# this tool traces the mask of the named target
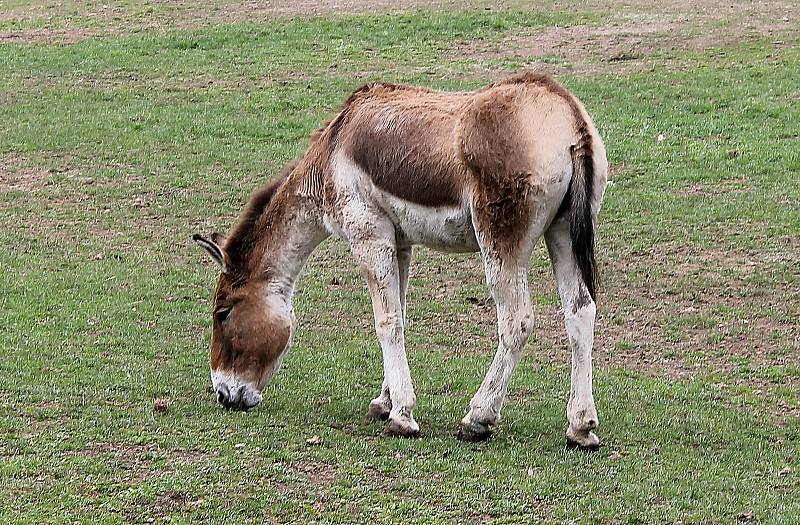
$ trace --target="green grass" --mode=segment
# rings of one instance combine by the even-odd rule
[[[603,206],[599,251],[606,283],[598,329],[609,354],[642,352],[670,366],[702,366],[688,379],[676,380],[656,366],[643,375],[634,360],[598,367],[595,380],[604,449],[596,455],[564,451],[565,405],[569,387],[562,329],[557,323],[541,326],[513,381],[499,432],[490,443],[472,446],[455,440],[454,430],[492,357],[492,309],[476,305],[486,295],[477,258],[417,252],[410,299],[409,351],[424,438],[411,441],[380,438],[381,426],[362,421],[368,401],[378,393],[382,371],[365,288],[341,243],[327,242],[312,259],[297,290],[298,331],[284,368],[265,392],[264,405],[248,413],[228,413],[216,406],[208,388],[209,303],[216,275],[189,238],[196,231],[227,230],[250,191],[304,149],[305,139],[357,85],[375,77],[448,89],[470,89],[489,80],[481,59],[457,51],[476,38],[494,42],[544,26],[601,23],[596,13],[428,12],[319,18],[103,35],[71,44],[0,44],[0,231],[3,292],[0,311],[0,523],[139,523],[388,522],[709,523],[755,522],[796,524],[800,423],[787,412],[800,406],[798,348],[800,193],[800,82],[795,73],[800,47],[757,40],[703,52],[660,52],[649,71],[615,76],[612,64],[600,75],[562,79],[584,100],[606,141],[616,180]],[[558,306],[546,260],[538,252],[531,269],[538,314],[546,321]],[[153,411],[154,398],[171,400],[166,414]],[[51,24],[81,24],[84,19],[66,17]],[[761,345],[751,354],[737,348]]]

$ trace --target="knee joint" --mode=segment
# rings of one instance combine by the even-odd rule
[[[399,315],[391,314],[376,319],[375,324],[376,332],[381,336],[392,337],[402,332],[402,321]]]
[[[533,328],[534,321],[531,313],[526,313],[521,315],[515,316],[506,322],[501,328],[501,338],[505,346],[513,351],[520,351],[526,342]]]

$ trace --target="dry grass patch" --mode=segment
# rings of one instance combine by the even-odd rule
[[[0,44],[34,44],[61,45],[75,44],[100,33],[96,31],[80,28],[21,28],[10,31],[0,31]]]

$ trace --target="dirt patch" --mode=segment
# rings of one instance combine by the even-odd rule
[[[769,241],[769,246],[759,252],[664,243],[645,251],[616,256],[601,256],[602,285],[596,328],[594,359],[596,366],[636,370],[648,375],[673,378],[705,377],[716,372],[756,383],[746,371],[800,365],[800,292],[793,269],[800,265],[800,240],[788,238]],[[419,248],[415,250],[408,302],[407,339],[410,353],[423,346],[454,355],[495,352],[496,346],[495,307],[484,285],[483,270],[478,256],[442,254]],[[540,244],[533,258],[541,263],[531,268],[530,283],[536,323],[527,351],[567,367],[570,360],[559,301],[549,266],[544,248]],[[368,300],[364,286],[344,246],[329,242],[310,261],[309,268],[321,282],[331,283],[330,294],[363,292],[364,301]],[[314,309],[300,316],[304,326],[325,325],[333,314],[353,330],[372,331],[372,320],[367,301],[362,310],[350,308],[348,313]]]
[[[744,193],[747,189],[747,182],[743,179],[732,179],[712,184],[691,184],[670,192],[674,195],[697,197],[710,197],[735,193]]]
[[[478,58],[526,57],[531,59],[530,67],[536,66],[536,58],[555,56],[571,64],[571,70],[578,72],[595,69],[590,63],[607,61],[637,68],[636,61],[651,52],[674,48],[703,49],[754,34],[767,35],[797,31],[795,3],[783,0],[772,2],[720,1],[688,2],[672,1],[633,6],[624,0],[606,0],[588,7],[585,3],[567,1],[535,6],[538,11],[571,13],[588,12],[604,16],[603,27],[552,28],[536,34],[512,36],[498,46],[481,47],[480,43],[465,43],[452,52],[476,53]],[[14,21],[21,27],[0,31],[0,42],[68,44],[101,34],[126,34],[147,30],[189,29],[224,23],[252,22],[256,23],[285,18],[408,12],[416,10],[500,10],[507,9],[532,10],[529,1],[473,1],[466,4],[452,0],[412,0],[401,4],[390,0],[301,0],[296,2],[208,0],[193,2],[186,0],[162,0],[135,6],[117,6],[101,2],[75,2],[66,0],[57,4],[33,2],[27,6],[7,9],[0,13],[0,23]],[[565,69],[546,60],[543,69]]]
[[[0,156],[0,196],[8,196],[0,200],[0,212],[7,211],[7,217],[0,216],[0,225],[32,237],[58,242],[80,243],[86,234],[94,238],[116,241],[134,239],[130,234],[133,230],[141,239],[136,250],[151,249],[151,245],[141,242],[171,234],[163,228],[167,213],[164,209],[164,202],[175,198],[176,193],[189,190],[167,189],[157,192],[147,191],[148,185],[147,177],[134,167],[118,164],[90,165],[83,161],[67,156],[49,156],[32,161],[15,152]],[[115,193],[122,188],[128,196],[124,201],[108,198],[109,193]],[[113,171],[117,176],[98,176],[97,172],[105,170]],[[92,254],[96,261],[102,259],[104,254]],[[114,220],[121,213],[125,216],[122,220]],[[122,248],[130,245],[122,241]]]
[[[646,68],[645,59],[662,46],[670,26],[669,21],[659,20],[650,22],[610,27],[576,26],[542,28],[531,34],[520,33],[512,35],[499,42],[475,42],[457,46],[450,50],[451,59],[461,56],[469,56],[477,59],[490,70],[503,67],[492,65],[512,58],[513,69],[518,69],[521,62],[522,67],[556,73],[570,72],[587,74],[612,70],[616,72]],[[677,37],[672,37],[673,43]]]
[[[463,4],[454,0],[412,0],[399,3],[393,0],[301,0],[292,2],[269,1],[261,2],[232,2],[225,5],[224,13],[217,14],[217,19],[227,21],[256,20],[265,20],[284,17],[303,16],[309,17],[331,15],[361,15],[368,14],[406,12],[410,10],[445,8],[463,9]]]
[[[265,19],[299,16],[314,16],[352,14],[374,14],[378,12],[399,12],[427,8],[463,8],[463,4],[454,0],[412,0],[401,3],[391,0],[301,0],[290,2],[271,0],[262,1],[220,0],[156,0],[139,9],[92,1],[80,2],[67,0],[54,4],[38,1],[30,2],[28,6],[6,9],[0,14],[0,22],[17,21],[46,21],[65,16],[76,18],[86,18],[98,21],[117,20],[127,17],[141,18],[142,23],[156,24],[161,17],[172,16],[174,23],[193,19],[197,22],[208,20],[235,22],[247,21],[254,22]],[[488,2],[473,2],[474,5],[488,5]],[[176,20],[175,15],[184,15]]]
[[[791,269],[800,265],[800,242],[790,240],[785,251],[753,253],[717,248],[700,248],[669,244],[655,246],[646,253],[636,255],[634,260],[610,261],[606,270],[608,285],[601,302],[596,349],[597,360],[604,366],[620,366],[669,377],[690,377],[719,372],[729,374],[738,373],[742,367],[763,368],[775,366],[800,366],[800,326],[797,322],[800,302],[800,290],[793,281]],[[553,323],[562,323],[558,317],[551,320],[545,332],[552,333]]]
[[[416,9],[429,9],[464,8],[454,0],[413,0],[400,4],[391,0],[301,0],[297,2],[208,0],[202,1],[160,0],[132,6],[119,6],[102,2],[77,2],[66,0],[57,4],[33,2],[27,6],[5,9],[0,14],[0,23],[16,22],[23,27],[0,31],[0,42],[70,44],[103,34],[128,34],[145,30],[163,30],[190,29],[224,23],[250,22],[256,23],[285,18],[405,12]]]
[[[218,452],[208,452],[195,450],[175,449],[167,449],[161,448],[154,444],[144,445],[137,445],[117,443],[93,443],[83,449],[64,452],[64,456],[77,456],[93,458],[104,458],[115,466],[119,471],[119,479],[127,483],[139,484],[154,477],[164,476],[164,472],[170,471],[177,465],[203,462],[218,456]]]
[[[94,35],[98,34],[98,32],[85,29],[45,28],[32,29],[26,28],[13,31],[0,31],[0,44],[9,43],[7,44],[22,43],[26,44],[37,43],[41,43],[50,45],[57,44],[73,44],[84,40]]]
[[[720,388],[736,396],[743,391],[767,401],[777,425],[800,417],[800,378],[794,370],[800,369],[800,293],[796,268],[800,267],[800,240],[787,238],[777,241],[765,241],[766,249],[754,252],[663,243],[646,251],[615,258],[601,256],[602,285],[595,334],[593,361],[597,368],[632,370],[651,377],[685,380],[715,378]],[[452,256],[431,253],[424,264],[417,262],[412,271],[412,297],[409,302],[409,353],[427,345],[448,355],[493,354],[496,348],[495,306],[483,287],[483,272],[477,257],[454,261]],[[568,377],[571,358],[558,298],[549,266],[536,265],[529,276],[536,323],[525,354],[557,364]],[[441,302],[442,309],[420,308],[414,299]],[[533,259],[546,260],[546,253],[540,245]],[[509,395],[523,397],[532,393],[513,391]]]
[[[566,27],[550,27],[513,34],[499,42],[470,42],[457,44],[448,53],[451,59],[466,56],[474,58],[488,70],[503,71],[502,62],[510,60],[515,70],[521,67],[545,71],[550,73],[593,74],[603,73],[622,74],[654,68],[652,56],[679,51],[703,51],[711,48],[731,45],[746,39],[773,37],[775,45],[789,45],[785,40],[797,37],[797,22],[789,17],[789,4],[769,5],[733,2],[724,4],[724,8],[714,5],[703,9],[689,8],[684,11],[673,5],[665,5],[662,9],[609,5],[604,13],[612,13],[613,18],[597,26],[589,24]],[[564,6],[555,3],[555,8],[567,10]]]
[[[90,443],[86,448],[65,452],[66,455],[89,457],[111,456],[121,458],[130,458],[142,461],[144,457],[157,458],[162,457],[178,463],[189,463],[219,456],[219,451],[208,452],[182,449],[165,449],[153,444],[143,445],[116,443]]]
[[[49,170],[40,166],[31,165],[26,158],[19,154],[11,152],[0,156],[0,193],[15,192],[37,192],[50,183],[53,173]]]
[[[323,490],[331,487],[335,481],[337,476],[337,471],[334,465],[326,463],[314,461],[298,461],[287,465],[288,470],[307,480],[308,483],[315,487]]]
[[[165,515],[187,507],[192,500],[189,494],[179,491],[169,490],[159,494],[156,498],[154,503],[150,507],[151,512],[156,515]]]
[[[656,14],[689,17],[693,16],[716,19],[722,19],[737,15],[743,18],[768,17],[774,19],[780,19],[796,14],[796,3],[792,1],[780,0],[765,2],[755,2],[744,0],[704,0],[700,1],[680,0],[665,0],[658,2],[641,2],[635,3],[628,0],[600,0],[591,3],[592,7],[598,13],[619,13],[625,16],[633,16],[639,14],[652,15]],[[572,11],[585,9],[587,3],[577,0],[556,0],[548,3],[548,7],[555,10]],[[522,1],[508,1],[505,5],[521,7],[526,3]]]

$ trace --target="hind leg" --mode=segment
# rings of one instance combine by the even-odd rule
[[[533,319],[529,296],[527,277],[528,270],[527,263],[530,254],[530,250],[516,256],[496,252],[482,243],[482,248],[487,284],[495,302],[498,326],[498,346],[495,356],[486,376],[470,403],[470,410],[462,420],[459,435],[460,439],[468,441],[484,440],[490,437],[492,429],[500,419],[500,412],[506,396],[509,381],[522,355],[523,349],[533,325]]]
[[[575,447],[594,450],[599,449],[600,441],[593,431],[597,426],[599,421],[592,392],[592,357],[593,335],[596,307],[582,279],[573,255],[568,221],[563,218],[555,220],[545,234],[546,242],[563,308],[566,329],[572,353],[571,384],[570,395],[567,408],[568,429],[566,433],[567,445]]]

